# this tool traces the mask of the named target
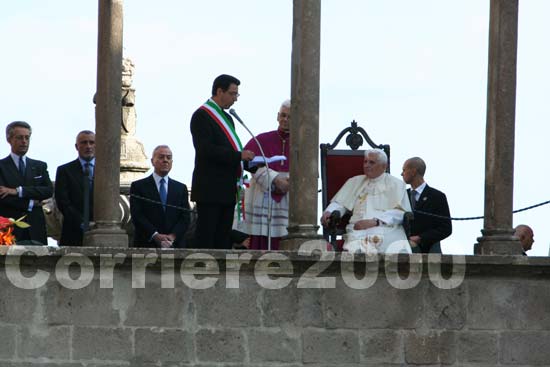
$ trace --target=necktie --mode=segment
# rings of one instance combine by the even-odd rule
[[[90,163],[88,162],[87,161],[84,165],[84,176],[88,178],[89,180],[90,176],[90,172],[91,174],[90,167]]]
[[[87,162],[88,169],[89,171],[89,175],[88,175],[91,180],[93,177],[93,173],[94,167],[93,163],[89,162]]]
[[[161,201],[163,205],[163,209],[165,210],[166,209],[165,207],[167,199],[167,193],[165,183],[166,182],[164,178],[161,178],[159,188],[159,192]]]
[[[83,232],[89,231],[89,222],[90,214],[89,216],[90,208],[90,190],[91,186],[90,173],[90,163],[86,162],[84,165],[83,186],[84,188],[83,217],[83,222],[82,224]]]
[[[23,156],[19,156],[19,171],[22,177],[25,177],[25,164],[23,158]]]
[[[411,208],[414,210],[416,206],[417,201],[416,198],[417,191],[413,189],[410,193],[411,199]]]
[[[85,165],[84,174],[87,178],[89,181],[90,187],[93,183],[93,164],[89,162],[86,162]]]

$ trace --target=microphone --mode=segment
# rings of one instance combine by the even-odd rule
[[[246,127],[246,126],[241,118],[239,117],[234,108],[231,108],[229,111],[229,113],[235,117],[242,125]]]
[[[253,139],[256,143],[259,149],[265,165],[266,167],[267,177],[268,183],[271,182],[269,175],[269,167],[266,156],[260,143],[256,137],[246,125],[233,108],[232,107],[229,111],[230,114],[234,116],[247,131],[251,135]],[[272,208],[271,185],[272,184],[268,184],[268,205],[267,226],[268,250],[271,250],[271,230]]]

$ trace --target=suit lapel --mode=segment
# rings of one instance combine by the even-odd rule
[[[162,209],[162,205],[160,203],[161,201],[159,192],[154,178],[151,174],[147,182],[147,190],[150,194],[150,198],[156,202],[157,203],[152,203],[154,210],[156,210],[159,214],[160,215],[164,215],[165,211]],[[170,190],[168,190],[168,195],[170,195]]]
[[[416,205],[416,208],[420,209],[424,206],[425,202],[429,200],[430,189],[428,185],[426,185],[420,196],[418,201]]]
[[[35,172],[36,167],[33,160],[27,157],[26,162],[26,166],[25,175],[23,179],[24,182],[27,183],[32,183],[33,180],[32,180],[35,176]]]
[[[69,173],[76,184],[77,189],[78,187],[79,193],[79,197],[84,195],[84,173],[82,169],[82,166],[78,158],[72,163],[72,164],[69,168]],[[93,190],[90,190],[90,195],[92,194]]]
[[[21,186],[25,184],[25,178],[21,176],[15,163],[9,154],[6,158],[1,161],[3,166],[8,176],[6,179],[9,179],[9,177],[13,177],[15,179],[17,186]],[[26,174],[29,170],[27,166],[26,170]],[[28,163],[29,159],[27,159]]]
[[[175,184],[172,179],[169,179],[168,184],[168,188],[167,203],[174,204],[177,202],[177,191],[175,185]]]
[[[150,193],[152,198],[155,200],[160,202],[160,195],[155,181],[153,175],[150,175],[147,184],[147,189]]]

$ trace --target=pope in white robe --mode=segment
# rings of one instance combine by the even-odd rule
[[[404,213],[412,210],[411,209],[405,183],[401,180],[386,173],[387,157],[383,150],[377,149],[366,150],[363,167],[365,174],[350,178],[332,199],[330,204],[325,210],[321,219],[322,225],[327,225],[332,211],[339,210],[343,216],[349,210],[352,214],[344,236],[344,249],[352,253],[361,252],[369,254],[411,252],[410,246],[402,225]]]

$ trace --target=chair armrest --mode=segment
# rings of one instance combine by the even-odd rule
[[[414,219],[414,213],[412,212],[405,212],[403,215],[403,222],[402,224],[407,238],[411,236],[411,223]]]
[[[331,213],[331,214],[328,220],[328,224],[326,227],[329,231],[329,233],[334,233],[339,225],[342,217],[340,211],[336,210]]]

